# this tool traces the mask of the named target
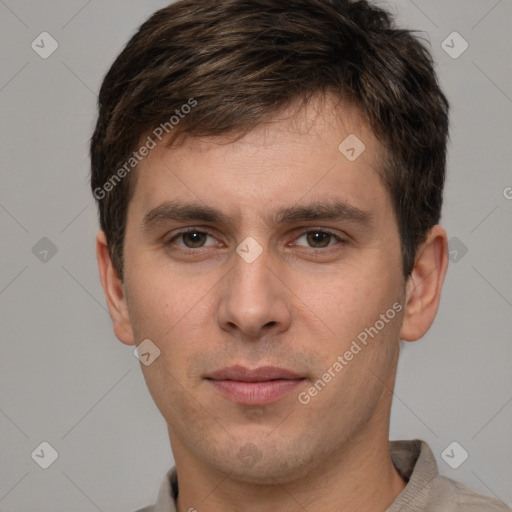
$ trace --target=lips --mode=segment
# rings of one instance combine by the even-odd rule
[[[233,366],[210,373],[205,379],[223,396],[236,404],[250,406],[264,406],[276,401],[298,387],[305,378],[294,372],[283,368],[267,366],[250,370],[240,366]]]
[[[243,382],[262,382],[280,379],[292,380],[305,378],[292,371],[278,367],[266,366],[254,369],[248,369],[241,366],[232,366],[213,372],[206,377],[207,379],[216,380],[231,380]]]

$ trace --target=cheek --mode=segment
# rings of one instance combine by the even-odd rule
[[[182,276],[178,273],[157,267],[149,262],[142,261],[131,267],[146,270],[133,272],[127,272],[126,287],[127,301],[132,325],[139,335],[145,337],[166,340],[174,337],[174,334],[190,324],[190,319],[199,311],[205,314],[203,303],[211,286],[209,279],[199,279],[195,276]]]
[[[377,272],[368,267],[351,265],[322,276],[310,277],[300,276],[293,287],[294,292],[303,304],[302,308],[305,312],[309,311],[308,316],[316,315],[325,325],[332,337],[337,340],[347,340],[369,325],[373,324],[380,314],[385,312],[394,303],[393,289],[390,285],[391,279],[383,272]]]
[[[167,423],[177,430],[181,430],[184,437],[191,435],[191,431],[204,430],[211,420],[211,411],[201,403],[200,397],[196,397],[195,391],[188,388],[183,376],[177,372],[179,367],[170,366],[164,356],[160,356],[152,365],[142,368],[147,387],[154,402]]]
[[[399,335],[402,312],[399,291],[389,273],[378,276],[358,278],[353,274],[342,279],[336,284],[332,284],[327,298],[319,294],[316,297],[317,304],[323,303],[323,310],[316,310],[331,331],[327,342],[319,348],[324,366],[324,375],[317,375],[321,380],[329,382],[319,398],[312,401],[312,406],[317,409],[328,408],[340,422],[347,421],[344,417],[347,409],[360,411],[361,417],[352,419],[354,424],[367,418],[363,416],[373,410],[394,367],[399,348]]]
[[[160,356],[149,366],[141,365],[148,388],[157,406],[165,417],[172,417],[180,410],[179,417],[194,418],[201,414],[201,409],[195,410],[195,400],[190,400],[190,393],[195,394],[198,379],[192,378],[187,373],[209,342],[207,336],[213,332],[214,312],[212,297],[208,292],[212,287],[208,280],[197,281],[193,279],[175,277],[163,279],[161,273],[157,279],[152,280],[150,276],[139,280],[140,286],[131,286],[130,315],[135,335],[139,341],[148,338],[160,349]]]

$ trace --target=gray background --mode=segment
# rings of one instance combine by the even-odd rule
[[[165,423],[151,400],[132,350],[115,339],[98,277],[94,246],[97,223],[95,206],[88,188],[88,142],[95,118],[96,92],[109,65],[141,22],[166,1],[0,0],[1,73],[0,77],[1,155],[0,214],[1,226],[0,308],[2,320],[0,368],[0,509],[10,512],[129,511],[154,502],[160,481],[172,462]],[[512,505],[512,371],[512,227],[512,188],[512,139],[511,0],[399,1],[386,4],[402,24],[422,30],[432,45],[441,81],[452,104],[452,128],[443,223],[452,239],[452,258],[436,323],[424,339],[403,347],[392,414],[391,439],[421,438],[431,443],[442,473]],[[44,440],[58,450],[59,458],[45,471],[35,463],[30,454]],[[468,450],[469,458],[457,469],[451,469],[440,455],[453,440]],[[44,60],[30,46],[43,30],[58,40],[59,48]],[[455,30],[469,43],[469,48],[455,60],[440,45]],[[58,250],[41,261],[39,241],[47,236]]]

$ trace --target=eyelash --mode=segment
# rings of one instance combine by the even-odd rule
[[[315,248],[300,246],[309,253],[313,255],[318,255],[330,253],[334,250],[337,250],[337,245],[343,245],[347,243],[347,241],[338,235],[327,229],[313,228],[302,232],[294,239],[297,240],[310,233],[320,233],[329,235],[335,239],[339,244],[329,245],[323,248]],[[190,233],[196,233],[209,236],[215,238],[214,234],[207,230],[192,227],[182,230],[174,235],[163,244],[167,247],[172,245],[174,241],[178,239],[185,234]],[[196,255],[203,252],[212,246],[208,246],[206,247],[200,247],[195,249],[184,247],[179,247],[180,251],[185,254],[192,254]]]

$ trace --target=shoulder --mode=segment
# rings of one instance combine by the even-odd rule
[[[433,510],[447,509],[456,512],[511,512],[512,509],[499,500],[478,494],[466,486],[447,477],[440,475],[432,481],[431,490]],[[449,504],[451,508],[447,508]]]

